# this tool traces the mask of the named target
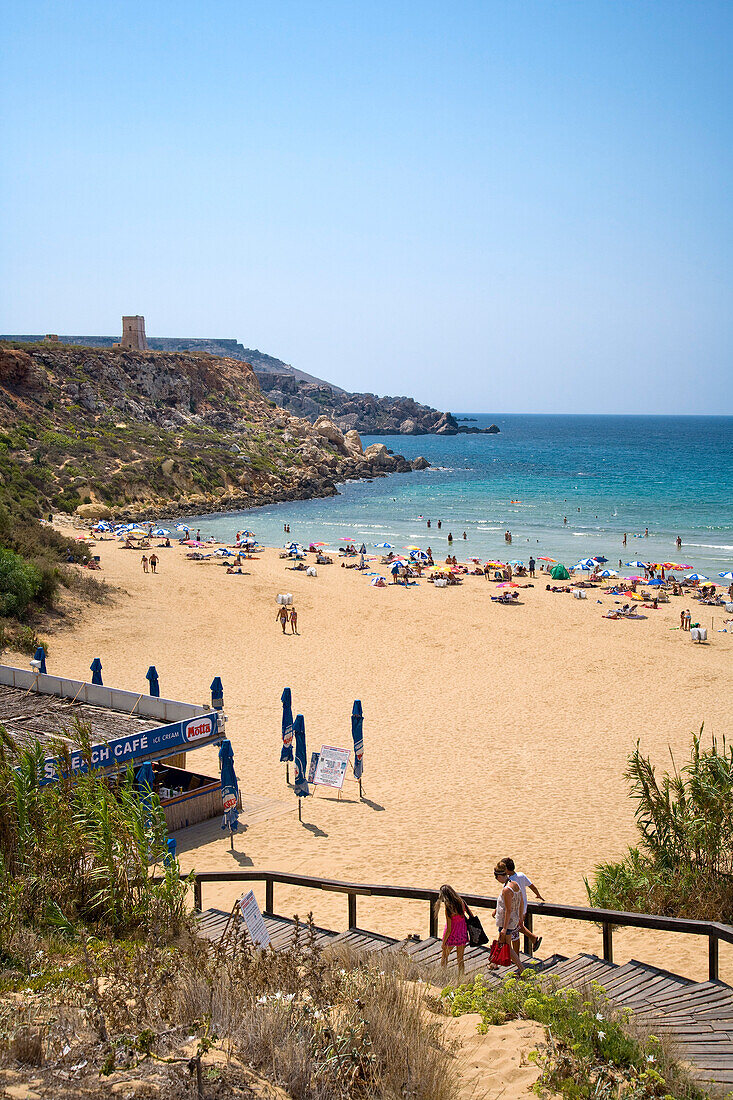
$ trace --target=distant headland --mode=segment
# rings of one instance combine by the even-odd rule
[[[458,420],[448,411],[443,412],[405,396],[378,396],[372,393],[353,393],[298,369],[257,349],[248,348],[234,339],[162,337],[146,337],[144,318],[140,316],[123,317],[123,339],[109,336],[9,335],[0,336],[0,340],[37,344],[43,342],[98,348],[122,347],[171,353],[204,354],[246,362],[252,367],[264,395],[287,412],[315,423],[319,417],[328,417],[343,433],[354,430],[362,434],[381,435],[419,435],[498,434],[500,430],[495,423],[484,429],[468,424],[469,417]]]

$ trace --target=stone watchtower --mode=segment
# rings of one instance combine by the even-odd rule
[[[122,316],[122,332],[121,347],[139,350],[147,350],[148,347],[146,339],[145,328],[145,320],[143,316]]]

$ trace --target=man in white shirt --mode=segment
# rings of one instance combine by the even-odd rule
[[[506,865],[510,873],[510,881],[515,881],[519,886],[522,895],[523,903],[523,908],[521,930],[533,943],[533,954],[537,951],[540,946],[543,938],[534,934],[527,928],[524,919],[527,909],[527,889],[530,888],[540,901],[544,901],[544,899],[539,891],[527,875],[522,872],[517,871],[513,860],[509,857],[505,857],[503,861]]]

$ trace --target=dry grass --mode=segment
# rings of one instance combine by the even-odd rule
[[[18,945],[15,971],[0,975],[0,1072],[21,1072],[49,1083],[63,1070],[74,1082],[76,1096],[93,1096],[133,1076],[141,1085],[150,1078],[151,1096],[251,1096],[252,1077],[267,1081],[294,1100],[449,1100],[456,1095],[455,1062],[442,1036],[439,1016],[430,1011],[426,985],[405,980],[409,973],[401,961],[355,957],[317,948],[313,927],[295,926],[291,949],[279,952],[254,950],[236,927],[221,948],[211,949],[195,938],[174,945],[89,940],[63,950],[49,941],[45,951],[34,938]]]

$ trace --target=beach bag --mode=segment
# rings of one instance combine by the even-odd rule
[[[488,943],[488,937],[485,932],[479,918],[472,914],[467,917],[468,942],[472,946],[482,946]]]
[[[510,946],[508,943],[499,944],[498,940],[494,940],[491,945],[490,952],[490,961],[498,966],[507,966],[511,963]]]

